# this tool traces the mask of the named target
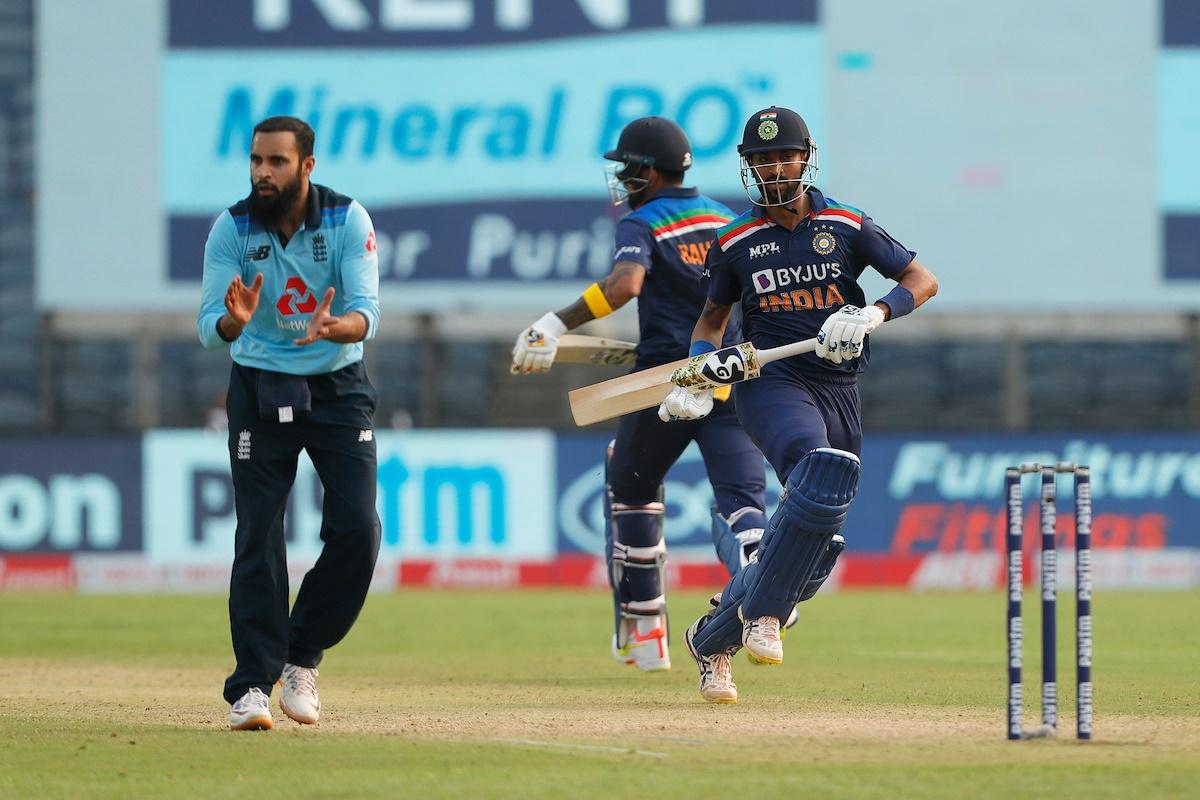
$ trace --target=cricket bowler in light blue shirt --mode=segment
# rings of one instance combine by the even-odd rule
[[[380,526],[376,511],[377,455],[373,424],[377,396],[363,365],[363,342],[376,334],[379,325],[377,245],[370,218],[360,203],[308,180],[315,164],[313,128],[295,117],[272,117],[256,125],[250,153],[251,193],[217,217],[205,247],[201,307],[197,321],[199,339],[209,350],[231,343],[232,366],[227,401],[230,458],[237,520],[229,600],[230,627],[236,666],[224,685],[232,731],[273,728],[269,697],[278,681],[282,712],[300,724],[316,724],[320,710],[316,669],[324,654],[348,633],[365,601],[380,546]],[[308,454],[324,488],[320,557],[305,575],[290,611],[284,515],[302,449]]]

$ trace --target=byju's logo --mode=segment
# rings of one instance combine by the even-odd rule
[[[773,291],[777,288],[773,269],[764,269],[752,273],[751,277],[756,293],[761,294]]]
[[[281,315],[288,316],[298,313],[306,314],[311,313],[317,308],[317,301],[301,278],[294,276],[287,279],[285,287],[285,293],[277,300],[276,307]]]

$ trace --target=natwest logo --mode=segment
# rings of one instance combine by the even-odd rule
[[[313,312],[317,307],[317,302],[305,283],[300,277],[294,276],[287,279],[284,294],[277,300],[276,307],[281,315],[288,316],[298,313],[308,314]]]

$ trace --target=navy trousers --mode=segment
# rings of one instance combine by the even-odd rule
[[[670,468],[693,440],[698,443],[719,510],[725,516],[743,507],[765,508],[765,472],[762,454],[742,429],[731,402],[715,402],[713,413],[700,420],[663,423],[658,416],[656,407],[623,416],[620,422],[608,473],[614,500],[626,504],[643,504],[657,500],[658,489]]]
[[[328,375],[310,377],[312,410],[297,413],[295,422],[283,423],[260,415],[257,371],[235,365],[227,398],[230,452],[237,519],[235,550],[229,596],[229,614],[236,667],[225,683],[224,696],[230,704],[254,686],[269,695],[286,662],[309,668],[319,665],[324,651],[345,637],[364,604],[380,546],[380,524],[376,513],[377,453],[371,425],[376,398],[360,363]],[[305,576],[290,612],[284,528],[284,513],[302,448],[308,453],[323,486],[322,551],[314,567]]]

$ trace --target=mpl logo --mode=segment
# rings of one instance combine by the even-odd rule
[[[276,307],[280,314],[284,316],[290,316],[298,313],[309,314],[317,309],[317,301],[303,280],[297,276],[288,278],[285,287],[285,293],[277,300]]]
[[[773,269],[764,269],[752,273],[751,280],[757,294],[762,294],[774,291],[777,287]]]
[[[751,260],[770,254],[777,254],[781,252],[777,242],[769,242],[749,247],[748,251]]]

